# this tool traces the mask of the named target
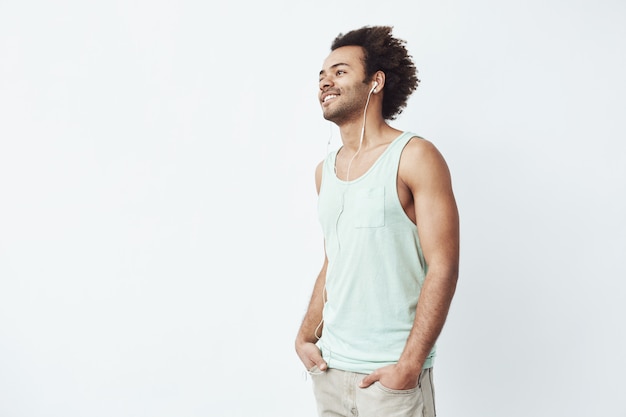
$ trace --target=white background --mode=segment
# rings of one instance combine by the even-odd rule
[[[297,2],[108,1],[0,1],[0,417],[78,417],[315,416],[310,380],[305,380],[292,344],[323,257],[313,176],[316,163],[341,141],[336,130],[322,118],[316,98],[317,74],[336,34],[366,25],[393,25],[395,35],[406,40],[422,81],[403,115],[393,125],[419,134],[436,143],[450,165],[462,220],[462,260],[458,291],[440,341],[435,373],[439,417],[626,416],[625,390],[626,244],[626,4],[620,0],[503,2],[494,0],[392,1]]]

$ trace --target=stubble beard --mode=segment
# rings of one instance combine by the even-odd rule
[[[360,91],[356,91],[351,94],[339,95],[339,103],[331,103],[331,108],[324,109],[323,113],[323,117],[327,120],[332,122],[339,126],[348,122],[362,119],[365,104],[368,96],[360,97]]]

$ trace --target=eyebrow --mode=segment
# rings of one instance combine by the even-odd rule
[[[350,67],[350,65],[346,63],[338,63],[331,65],[329,68],[329,70],[335,68],[339,66],[345,66]],[[319,73],[319,75],[321,75],[326,72],[325,71],[323,68]]]

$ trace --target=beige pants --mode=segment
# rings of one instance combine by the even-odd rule
[[[424,369],[420,376],[418,386],[410,390],[395,390],[389,389],[377,382],[366,388],[359,388],[359,384],[365,374],[349,372],[333,369],[321,373],[316,367],[310,371],[317,405],[319,417],[435,417],[434,392],[432,374],[432,368]]]

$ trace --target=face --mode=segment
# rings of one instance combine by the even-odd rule
[[[318,97],[322,108],[324,118],[339,125],[354,120],[360,120],[371,86],[365,83],[365,69],[363,63],[363,49],[358,46],[344,46],[332,51],[326,59],[320,72]]]

